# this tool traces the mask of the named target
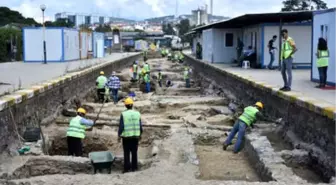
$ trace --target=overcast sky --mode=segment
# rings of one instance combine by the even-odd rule
[[[6,6],[20,12],[26,17],[34,17],[39,23],[41,20],[41,14],[40,5],[43,4],[47,5],[46,14],[47,20],[54,20],[54,14],[58,12],[92,13],[100,14],[108,16],[113,16],[140,20],[146,18],[175,14],[176,4],[176,0],[0,0],[0,6]],[[282,6],[282,0],[213,0],[213,10],[215,15],[219,15],[233,17],[248,13],[278,12]],[[204,6],[205,3],[209,4],[210,0],[179,0],[178,9],[178,14],[190,14],[191,10],[199,7],[200,6]],[[328,4],[328,8],[336,6],[336,0],[323,0]]]

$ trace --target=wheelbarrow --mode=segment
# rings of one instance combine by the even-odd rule
[[[112,163],[114,162],[115,158],[115,157],[111,152],[107,151],[100,151],[98,152],[93,152],[89,153],[89,157],[93,166],[94,170],[94,173],[95,175],[98,169],[100,173],[103,169],[107,169],[109,174],[111,173],[112,167]]]

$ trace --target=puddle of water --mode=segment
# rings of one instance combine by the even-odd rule
[[[261,181],[256,172],[250,164],[244,152],[238,153],[240,154],[235,154],[231,151],[223,151],[221,145],[211,146],[206,146],[196,145],[196,152],[198,156],[200,162],[199,166],[200,174],[198,178],[204,180],[226,180],[243,181],[256,182]]]

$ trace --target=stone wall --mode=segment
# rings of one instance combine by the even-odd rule
[[[238,74],[234,74],[224,70],[215,67],[191,57],[192,56],[185,55],[185,62],[193,67],[193,72],[210,80],[225,91],[227,91],[234,95],[236,99],[245,106],[250,105],[258,101],[263,101],[265,108],[265,114],[274,118],[283,118],[285,123],[285,130],[294,132],[299,140],[309,145],[311,147],[304,147],[313,155],[320,155],[321,148],[327,160],[333,166],[335,166],[335,111],[329,107],[322,107],[305,100],[290,93],[284,93],[269,87],[263,84],[243,77]],[[297,145],[297,147],[306,146],[308,145]]]
[[[60,111],[56,108],[62,106],[70,99],[74,97],[82,97],[92,89],[95,87],[95,81],[100,71],[104,71],[108,75],[114,70],[122,69],[131,65],[133,61],[140,57],[138,53],[137,55],[131,55],[125,58],[119,60],[108,62],[83,70],[83,71],[71,73],[59,78],[48,81],[38,86],[16,92],[13,94],[5,96],[0,98],[0,152],[2,152],[9,148],[12,144],[16,144],[18,140],[18,134],[22,135],[26,127],[34,125],[35,127],[39,120],[40,121]]]

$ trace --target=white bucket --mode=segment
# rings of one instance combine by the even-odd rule
[[[246,61],[243,61],[242,69],[243,67],[243,69],[247,69],[250,68],[250,62],[248,60],[244,60]]]

